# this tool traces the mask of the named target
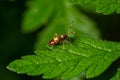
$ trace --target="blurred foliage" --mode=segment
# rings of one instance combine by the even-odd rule
[[[10,62],[18,58],[21,56],[29,54],[33,54],[34,46],[35,42],[37,47],[40,47],[37,44],[42,44],[43,46],[47,44],[49,40],[48,38],[49,38],[54,35],[55,31],[56,32],[60,34],[67,32],[68,28],[68,27],[73,19],[76,20],[76,19],[78,20],[73,23],[73,28],[83,33],[87,34],[87,31],[88,35],[95,36],[99,34],[99,32],[95,27],[94,29],[96,30],[91,29],[90,25],[91,26],[95,26],[95,22],[96,23],[98,28],[101,32],[102,38],[103,39],[114,41],[120,41],[120,36],[119,38],[120,32],[120,23],[119,25],[120,19],[120,15],[114,14],[116,13],[109,15],[105,15],[94,13],[95,7],[87,4],[88,8],[87,10],[81,6],[79,10],[71,11],[74,10],[69,7],[67,7],[72,4],[65,4],[68,5],[68,6],[64,6],[65,2],[60,1],[56,3],[56,1],[54,0],[50,2],[49,2],[51,6],[47,5],[46,1],[50,1],[48,0],[36,0],[32,1],[18,0],[0,0],[0,27],[1,25],[0,34],[0,54],[1,52],[0,61],[0,65],[1,63],[0,70],[0,80],[38,80],[42,79],[41,76],[35,77],[33,77],[25,75],[18,75],[15,73],[7,70],[6,67]],[[101,80],[106,80],[110,77],[111,73],[115,73],[119,65],[118,64],[120,60],[118,60],[118,62],[113,64],[113,66],[110,66],[110,69],[106,70],[107,75],[103,73],[102,76],[105,78]],[[42,14],[38,9],[38,13],[37,11],[38,8],[42,8],[39,6],[43,6],[42,9]],[[82,30],[81,31],[82,26],[87,26],[86,28]],[[89,16],[89,17],[94,20],[92,21],[86,17]],[[96,79],[101,79],[99,75]],[[44,3],[36,3],[40,1]],[[24,34],[22,32],[28,33],[30,34]],[[22,31],[21,33],[21,25],[22,27]],[[61,7],[63,6],[67,8],[65,8]],[[64,15],[67,13],[69,15]],[[61,20],[62,17],[66,17],[62,19]],[[43,5],[38,5],[38,4],[42,4]],[[86,30],[85,29],[89,29],[88,31]],[[49,37],[46,35],[50,35]],[[43,18],[40,20],[38,19]],[[92,4],[95,5],[95,3]],[[79,22],[80,25],[78,25]],[[65,9],[68,8],[70,9]],[[80,12],[78,11],[81,10]],[[77,25],[75,26],[76,23]],[[57,26],[59,27],[54,27]],[[80,26],[81,26],[81,27],[77,27]]]
[[[119,67],[116,73],[114,77],[113,75],[113,78],[110,80],[119,80],[120,78],[120,69]]]
[[[70,1],[70,3],[79,5],[87,9],[87,10],[91,9],[90,10],[98,13],[102,13],[106,15],[116,12],[118,15],[120,12],[120,4],[119,6],[120,2],[119,0],[68,0],[69,3]]]

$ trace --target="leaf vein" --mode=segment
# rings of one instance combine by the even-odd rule
[[[98,46],[93,45],[95,44],[91,44],[87,42],[83,41],[80,42],[88,45],[94,48],[107,52],[112,52],[110,51],[112,50],[108,49]]]

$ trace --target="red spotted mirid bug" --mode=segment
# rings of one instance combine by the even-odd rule
[[[63,42],[67,37],[68,39],[68,35],[67,34],[61,35],[60,36],[56,33],[55,32],[55,37],[54,38],[50,40],[49,45],[50,46],[54,46],[54,45],[59,43],[63,43]]]
[[[68,32],[68,34],[59,35],[56,33],[55,32],[54,38],[51,39],[49,43],[49,46],[51,46],[51,48],[55,45],[61,43],[63,44],[63,50],[64,48],[64,43],[70,43],[71,47],[72,45],[70,39],[71,34],[73,37],[73,33],[75,32],[70,32],[71,27],[69,27]],[[72,27],[72,24],[71,25]]]

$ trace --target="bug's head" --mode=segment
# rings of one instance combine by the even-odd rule
[[[55,44],[55,42],[53,38],[51,41],[50,39],[49,46],[54,46]]]

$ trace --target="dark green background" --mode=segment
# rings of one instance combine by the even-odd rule
[[[36,36],[37,32],[32,33],[28,34],[25,34],[21,33],[21,30],[22,16],[25,10],[27,9],[25,5],[26,1],[24,0],[18,0],[14,1],[0,0],[0,56],[0,80],[40,80],[40,79],[42,80],[41,76],[31,77],[32,76],[23,75],[19,75],[16,73],[9,71],[6,67],[10,62],[21,57],[22,56],[30,54],[34,54],[33,51],[34,51],[33,46],[34,48],[34,43],[36,40]],[[101,31],[102,39],[106,40],[115,41],[120,41],[120,15],[114,13],[110,15],[106,15],[91,13],[84,11],[82,12],[84,13],[90,17],[97,25],[99,30]],[[118,63],[119,61],[120,63],[120,58],[117,62],[113,63],[114,65],[110,67],[110,69],[104,73],[103,72],[102,76],[107,77],[107,76],[104,76],[105,74],[106,73],[110,71],[113,67],[113,72],[115,71],[114,67],[118,67],[119,66]]]

